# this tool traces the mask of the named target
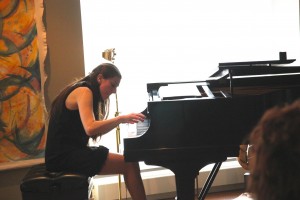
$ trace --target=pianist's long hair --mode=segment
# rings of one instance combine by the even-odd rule
[[[79,84],[84,86],[85,85],[92,89],[93,96],[93,109],[96,121],[97,120],[99,120],[106,119],[109,113],[109,100],[108,98],[105,102],[102,98],[99,88],[99,84],[97,80],[97,76],[102,73],[103,78],[107,79],[111,78],[116,77],[122,78],[121,74],[119,70],[116,66],[111,63],[103,63],[98,66],[92,70],[92,72],[88,75],[82,78],[77,80],[70,84],[64,89],[60,92],[60,93],[55,99],[52,104],[50,114],[50,118],[55,121],[61,113],[61,109],[65,102],[66,97],[73,88],[75,85]],[[98,136],[96,136],[92,138],[95,140]],[[57,123],[59,122],[55,122],[53,123]]]
[[[297,101],[292,104],[284,107],[276,107],[269,110],[265,113],[250,135],[250,142],[254,150],[255,157],[249,183],[250,189],[258,200],[278,200],[284,199],[293,200],[300,199],[300,128],[300,101]]]

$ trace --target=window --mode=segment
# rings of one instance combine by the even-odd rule
[[[124,77],[118,90],[119,111],[122,113],[139,112],[146,108],[148,99],[146,88],[146,82],[203,80],[217,70],[218,63],[225,62],[264,60],[275,60],[279,58],[279,52],[286,51],[288,58],[299,60],[299,0],[212,0],[208,1],[190,0],[143,0],[109,0],[105,1],[93,0],[81,0],[81,7],[86,73],[103,61],[101,56],[103,51],[109,48],[115,48],[117,54],[115,62]],[[114,134],[109,138],[103,138],[103,142],[115,142]],[[121,135],[126,136],[126,126],[122,126]],[[112,107],[115,100],[112,96]],[[110,115],[114,115],[113,109]]]

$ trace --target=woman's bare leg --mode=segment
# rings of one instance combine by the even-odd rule
[[[140,169],[138,163],[125,162],[124,157],[124,156],[119,154],[109,153],[106,161],[104,165],[99,174],[101,175],[114,174],[123,174],[124,176],[125,183],[133,200],[146,200],[146,196],[143,184],[140,173]]]

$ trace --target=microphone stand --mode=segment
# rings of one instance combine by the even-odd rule
[[[120,152],[120,148],[119,147],[121,143],[120,134],[120,129],[119,124],[116,128],[116,138],[117,150],[118,154]],[[122,175],[118,174],[118,180],[119,196],[119,200],[123,199],[122,198],[121,191],[121,176]],[[115,94],[116,98],[116,108],[115,117],[119,116],[118,105],[118,100],[117,93]]]
[[[116,55],[115,50],[113,47],[112,49],[108,49],[103,52],[102,53],[102,57],[107,60],[112,61],[110,62],[114,63],[114,56]],[[120,149],[119,147],[121,143],[120,134],[120,127],[121,126],[117,125],[116,130],[116,136],[117,152],[120,153]],[[122,198],[121,189],[121,176],[122,175],[118,174],[118,184],[119,196],[119,200],[123,199]],[[118,99],[117,92],[115,93],[116,101],[116,108],[115,117],[118,117],[120,113],[119,114],[118,103]]]

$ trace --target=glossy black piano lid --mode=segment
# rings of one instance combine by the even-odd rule
[[[300,67],[290,66],[289,66],[285,64],[290,64],[294,62],[296,59],[286,59],[286,55],[282,56],[281,54],[286,52],[280,52],[280,60],[275,60],[255,61],[233,62],[219,63],[219,70],[212,75],[211,74],[211,78],[223,73],[220,72],[226,71],[230,70],[231,76],[248,75],[276,74],[285,73],[293,73],[300,72]]]
[[[268,65],[266,66],[279,65],[288,64],[292,63],[297,59],[287,59],[286,56],[287,55],[283,56],[282,57],[280,53],[280,59],[278,60],[273,60],[255,61],[251,61],[235,62],[231,62],[219,63],[219,68],[229,68],[237,66],[238,67],[243,67],[251,66],[249,67],[256,66],[261,66]]]

